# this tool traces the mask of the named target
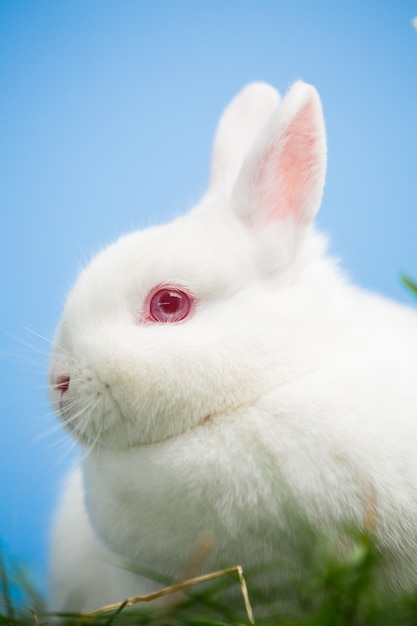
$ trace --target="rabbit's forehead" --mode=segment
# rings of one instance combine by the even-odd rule
[[[190,214],[169,224],[128,235],[117,242],[110,254],[115,256],[114,260],[127,282],[133,281],[139,289],[142,285],[145,289],[154,286],[155,282],[186,281],[194,282],[196,279],[203,283],[221,277],[225,280],[237,280],[241,277],[247,277],[251,272],[252,262],[249,240],[244,230],[234,223],[228,223],[227,219],[217,220],[216,215]],[[107,260],[103,258],[105,264],[110,264],[110,255]]]

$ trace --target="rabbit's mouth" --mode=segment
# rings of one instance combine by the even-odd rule
[[[72,432],[75,428],[73,412],[69,396],[70,376],[67,374],[57,374],[51,376],[50,385],[50,395],[51,403],[57,414],[62,424]]]
[[[109,385],[105,385],[105,390],[90,384],[94,381],[92,376],[88,376],[83,384],[75,375],[71,376],[67,373],[52,373],[50,379],[50,399],[57,416],[64,427],[80,444],[90,447],[96,443],[106,439],[106,431],[120,413],[113,399]]]

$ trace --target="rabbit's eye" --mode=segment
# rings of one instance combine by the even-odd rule
[[[152,295],[149,304],[149,316],[151,321],[162,323],[174,323],[184,320],[190,313],[192,309],[192,301],[189,295],[183,291],[173,288],[166,287],[158,290]]]

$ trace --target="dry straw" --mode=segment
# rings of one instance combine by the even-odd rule
[[[172,610],[180,603],[184,595],[184,591],[188,588],[234,574],[238,575],[243,600],[248,619],[251,624],[255,623],[246,583],[243,573],[243,568],[239,565],[228,568],[215,571],[202,575],[197,575],[207,558],[213,546],[214,542],[213,538],[209,535],[202,535],[197,542],[195,547],[186,562],[182,570],[180,577],[180,582],[171,585],[149,594],[145,595],[137,595],[129,598],[121,602],[106,605],[96,610],[84,614],[84,616],[96,616],[116,611],[116,612],[143,602],[149,602],[161,598],[165,598],[165,608]]]
[[[124,609],[135,605],[142,602],[148,602],[186,589],[193,586],[218,579],[222,577],[234,574],[238,574],[243,599],[248,619],[251,624],[255,624],[252,608],[250,602],[246,583],[241,565],[240,565],[216,571],[189,579],[164,588],[147,595],[140,595],[131,597],[122,602],[110,604],[93,611],[86,613],[85,616],[95,616]]]

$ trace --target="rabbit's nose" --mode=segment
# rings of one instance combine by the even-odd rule
[[[68,375],[58,375],[56,378],[54,385],[56,389],[60,391],[62,395],[66,393],[68,391],[70,383],[70,376]]]

